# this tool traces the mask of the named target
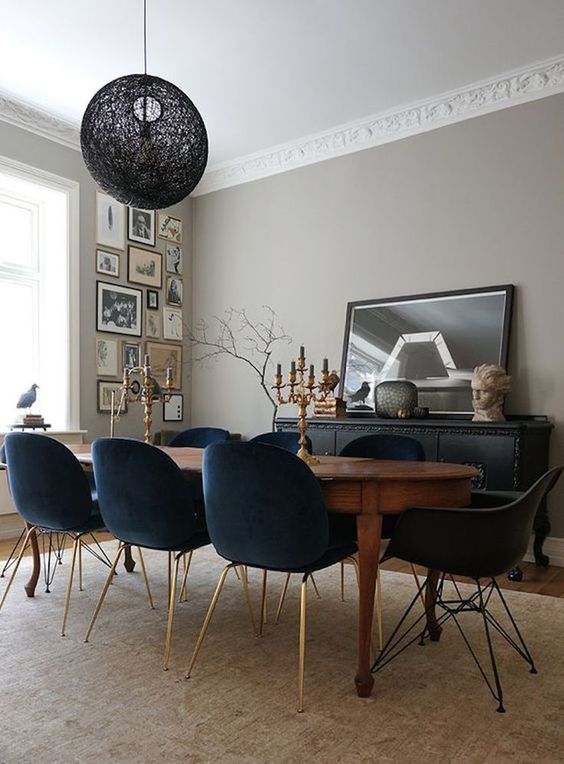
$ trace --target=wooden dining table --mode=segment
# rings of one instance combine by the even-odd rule
[[[357,528],[359,589],[357,670],[354,678],[357,694],[361,697],[369,697],[375,680],[371,671],[371,644],[376,582],[380,553],[382,519],[385,514],[398,514],[407,508],[415,506],[462,507],[470,505],[471,481],[478,473],[475,468],[463,465],[438,462],[393,461],[329,456],[319,456],[319,464],[310,466],[319,481],[327,509],[333,512],[355,515]],[[189,480],[201,480],[203,450],[194,448],[163,448],[185,474]],[[426,589],[427,626],[431,640],[438,641],[441,629],[435,617],[433,585]],[[68,445],[86,469],[91,469],[92,461],[90,445]],[[32,540],[35,545],[33,557],[34,561],[32,577],[26,586],[27,596],[32,596],[39,574],[40,559],[36,540]],[[435,587],[440,572],[430,570],[430,579]]]

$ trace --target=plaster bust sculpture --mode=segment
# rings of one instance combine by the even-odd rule
[[[505,396],[511,389],[511,378],[502,367],[491,364],[484,364],[475,368],[471,385],[473,406],[475,413],[472,421],[506,421],[503,412],[503,404]]]

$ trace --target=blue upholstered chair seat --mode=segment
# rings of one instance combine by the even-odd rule
[[[210,544],[210,539],[206,530],[200,530],[194,532],[189,538],[175,542],[169,546],[154,546],[149,543],[142,544],[143,548],[154,549],[159,551],[180,553],[197,549]]]
[[[66,528],[54,527],[47,525],[39,525],[38,527],[42,530],[63,533],[78,533],[82,534],[97,531],[105,530],[104,522],[99,512],[96,512],[91,515],[86,522],[80,525]]]
[[[326,550],[318,560],[302,567],[295,568],[283,567],[281,568],[272,566],[250,565],[243,561],[229,560],[238,565],[245,565],[249,567],[277,572],[290,573],[312,573],[329,567],[339,562],[344,558],[353,555],[357,552],[358,548],[355,542],[348,542],[350,543],[331,546]]]

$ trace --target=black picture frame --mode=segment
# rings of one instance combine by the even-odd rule
[[[141,337],[143,329],[143,295],[142,290],[126,286],[121,284],[96,281],[96,331],[130,336]],[[104,314],[104,292],[113,293],[119,293],[126,297],[132,297],[135,301],[137,319],[133,327],[122,326],[115,320],[110,321]]]
[[[474,296],[478,297],[496,294],[503,294],[504,302],[500,331],[499,353],[497,358],[485,358],[475,363],[495,363],[507,370],[515,286],[510,284],[464,289],[403,296],[348,302],[347,307],[341,366],[340,383],[340,394],[343,398],[347,398],[346,386],[348,369],[347,364],[353,319],[356,310],[364,308],[375,308],[389,306],[399,303],[410,303],[447,300],[451,301],[461,300]],[[470,404],[462,410],[455,410],[429,407],[432,414],[452,418],[463,416],[473,412]],[[347,406],[347,415],[374,415],[374,407],[351,408]],[[425,400],[420,397],[419,405],[426,406]],[[469,397],[465,391],[465,400]]]
[[[127,218],[128,227],[127,236],[128,240],[147,246],[156,247],[156,221],[155,210],[145,210],[138,208],[128,207],[128,220]],[[147,230],[146,232],[135,229],[136,223],[135,217],[140,215],[143,217],[145,226]]]
[[[147,310],[159,310],[159,290],[147,289],[147,299],[146,306]]]

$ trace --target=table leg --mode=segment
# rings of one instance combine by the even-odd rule
[[[435,607],[437,596],[437,586],[441,575],[440,571],[429,569],[428,572],[427,585],[425,589],[425,607],[427,615],[427,627],[431,641],[438,642],[443,628],[438,624],[436,616]]]
[[[40,573],[40,555],[36,531],[33,531],[30,536],[30,545],[32,553],[33,566],[31,575],[29,580],[24,587],[27,596],[31,598],[34,597],[36,587]],[[30,527],[28,523],[26,527]]]
[[[363,513],[357,516],[357,532],[359,568],[359,610],[358,633],[358,658],[357,673],[355,677],[356,690],[359,697],[369,697],[374,683],[374,678],[371,672],[371,645],[376,584],[381,538],[382,516],[377,513],[379,493],[377,484],[363,483],[362,503]]]
[[[131,550],[131,546],[128,544],[124,546],[124,566],[127,572],[132,573],[135,567],[136,562],[132,556]]]

